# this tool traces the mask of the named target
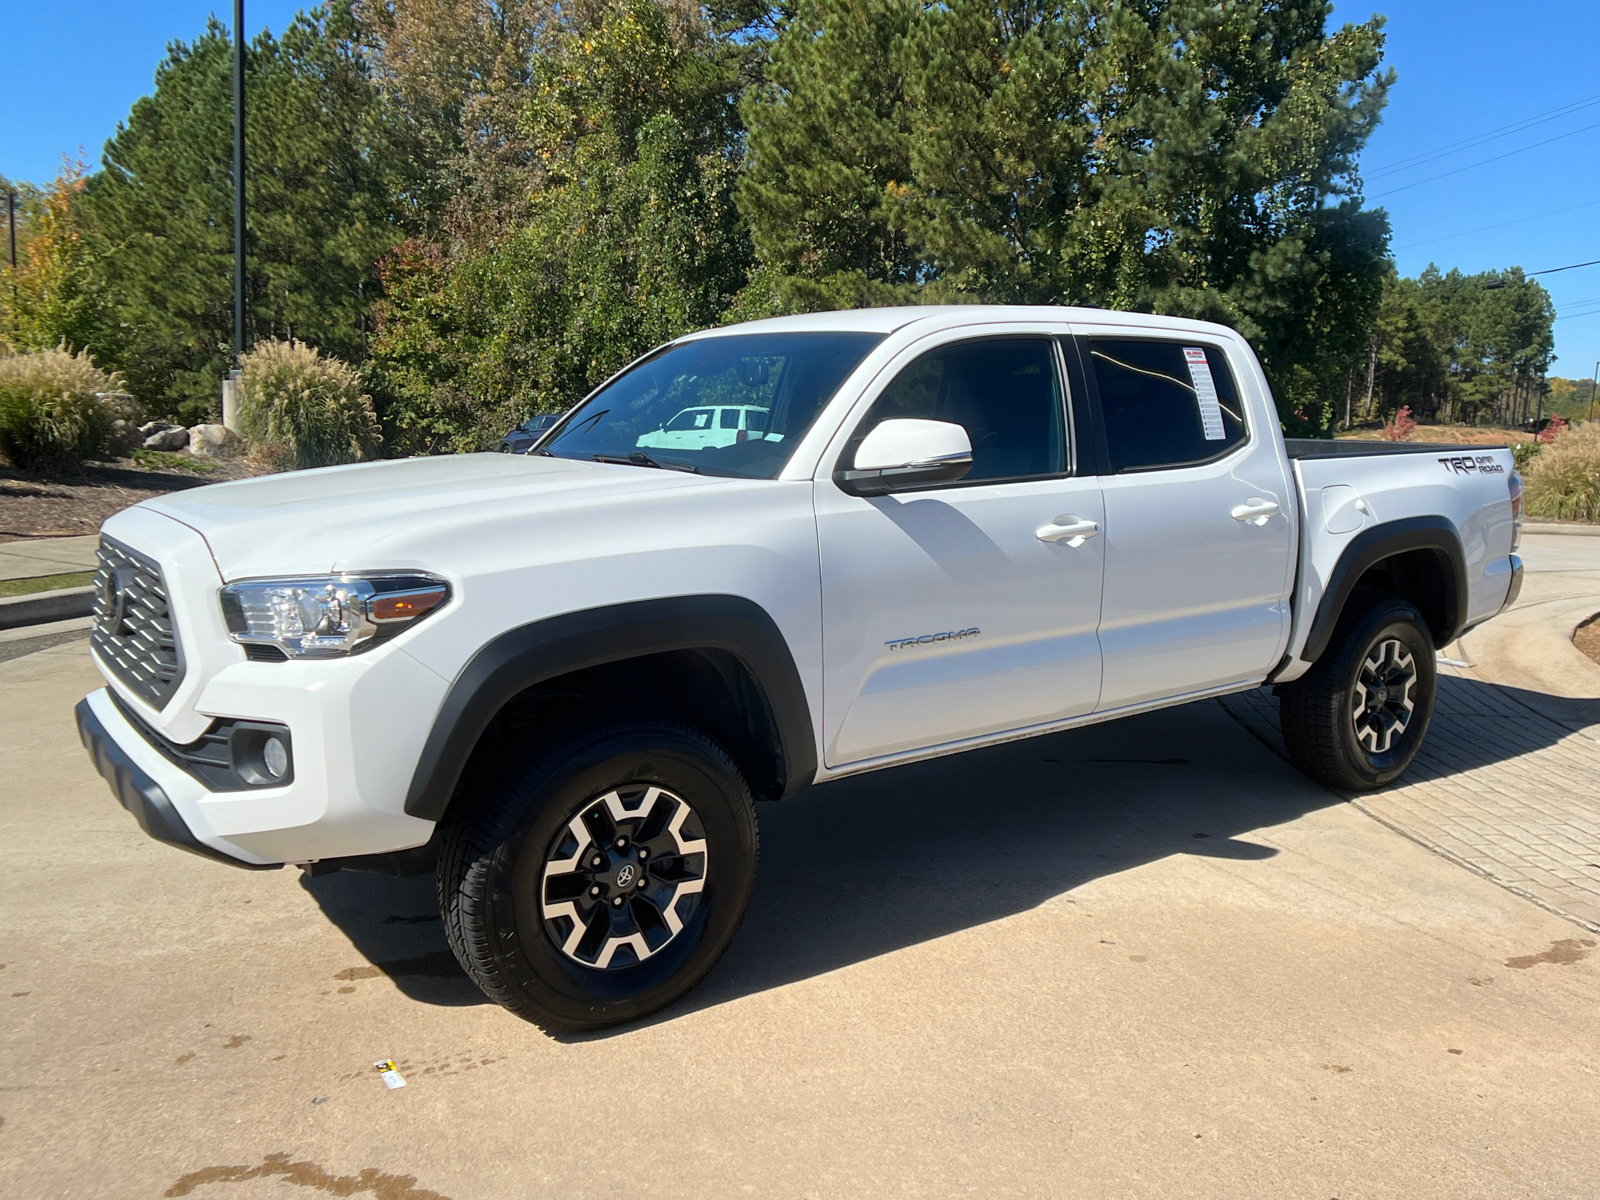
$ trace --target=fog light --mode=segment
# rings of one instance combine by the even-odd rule
[[[282,787],[294,782],[293,736],[285,725],[273,723],[238,721],[233,723],[228,736],[229,759],[233,774],[249,787]]]
[[[266,773],[275,779],[281,779],[287,774],[289,762],[288,751],[281,739],[275,735],[265,741],[262,752],[262,758]]]

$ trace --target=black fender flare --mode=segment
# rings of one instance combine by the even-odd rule
[[[1454,523],[1444,516],[1419,516],[1382,523],[1360,532],[1346,546],[1329,577],[1299,658],[1312,663],[1325,651],[1358,581],[1370,568],[1395,555],[1418,550],[1430,550],[1443,557],[1448,564],[1447,576],[1454,590],[1446,598],[1443,628],[1434,631],[1438,645],[1444,646],[1458,634],[1464,622],[1469,593],[1465,556],[1461,537]]]
[[[815,735],[804,687],[787,643],[772,617],[752,600],[734,595],[711,594],[664,598],[605,606],[556,616],[511,629],[481,647],[458,674],[441,705],[416,766],[404,806],[406,814],[437,822],[444,814],[469,757],[485,730],[507,701],[529,687],[576,670],[673,650],[720,650],[732,654],[748,670],[764,694],[777,731],[781,757],[778,798],[788,798],[813,782],[818,767]]]

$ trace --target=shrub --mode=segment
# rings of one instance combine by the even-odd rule
[[[121,377],[98,368],[85,350],[75,355],[60,349],[0,356],[0,453],[17,467],[48,472],[71,471],[87,459],[104,457],[119,447],[113,445],[120,430],[128,428],[134,416],[132,398],[121,392]]]
[[[1526,474],[1533,459],[1544,449],[1543,442],[1536,440],[1527,442],[1516,443],[1511,446],[1514,463],[1514,468],[1518,471]]]
[[[275,457],[296,468],[336,465],[374,458],[381,445],[381,435],[370,397],[362,392],[356,371],[338,359],[321,355],[316,349],[297,342],[272,340],[260,344],[242,359],[240,417],[246,433],[261,446],[281,446]]]
[[[1552,417],[1548,425],[1538,433],[1537,438],[1538,443],[1548,444],[1552,443],[1564,432],[1569,428],[1569,423],[1558,415]]]
[[[1416,422],[1412,416],[1409,406],[1402,406],[1396,413],[1392,421],[1384,425],[1384,434],[1387,439],[1393,441],[1407,441],[1416,427]]]
[[[1529,515],[1581,521],[1600,521],[1600,422],[1591,422],[1563,431],[1530,462],[1526,478],[1525,510]]]

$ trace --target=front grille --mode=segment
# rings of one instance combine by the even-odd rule
[[[95,652],[112,673],[136,695],[158,710],[165,706],[184,679],[185,667],[161,570],[154,561],[103,535],[98,552],[99,568],[96,575],[91,642]]]

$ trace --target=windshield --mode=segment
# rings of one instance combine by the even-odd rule
[[[539,451],[561,457],[629,462],[751,478],[774,478],[838,386],[883,337],[876,333],[815,332],[729,335],[705,338],[673,346],[647,359],[602,389],[566,418]]]

